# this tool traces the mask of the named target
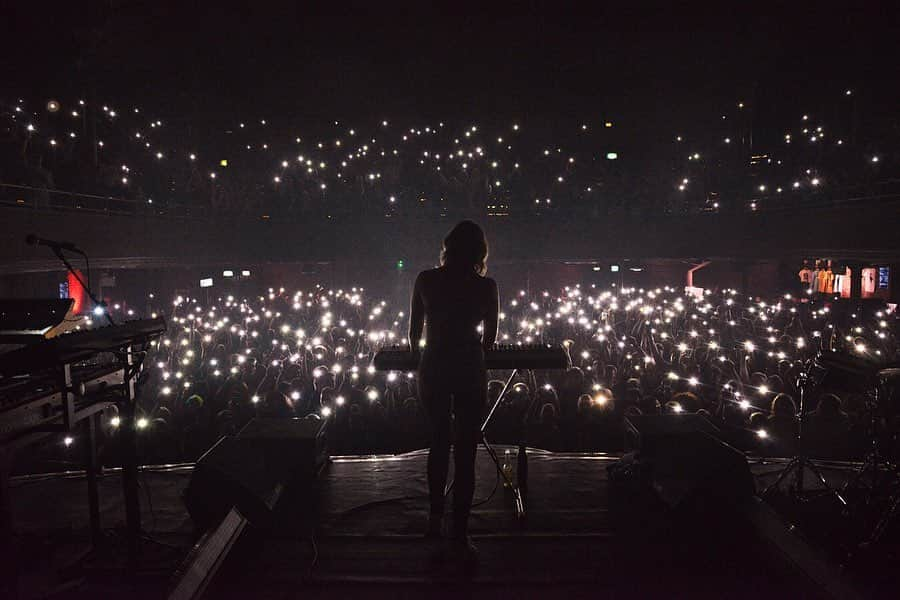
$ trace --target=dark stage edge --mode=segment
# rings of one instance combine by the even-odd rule
[[[441,560],[445,546],[422,538],[428,509],[424,451],[388,457],[345,457],[332,459],[313,488],[289,490],[279,504],[271,527],[249,527],[230,553],[206,594],[208,598],[345,598],[364,593],[366,598],[443,597],[451,596],[536,598],[559,597],[704,597],[759,598],[761,593],[797,598],[847,596],[847,589],[829,588],[808,572],[822,569],[822,562],[810,569],[782,551],[770,537],[788,535],[788,525],[765,516],[768,510],[755,499],[740,507],[727,507],[698,514],[670,510],[651,495],[622,490],[608,482],[606,468],[616,456],[541,452],[529,449],[528,521],[521,527],[514,517],[512,494],[500,485],[493,498],[473,510],[469,530],[481,553],[475,570],[453,561]],[[485,450],[478,449],[476,502],[487,497],[494,485],[496,471]]]

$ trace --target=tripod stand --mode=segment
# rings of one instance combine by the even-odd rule
[[[867,401],[870,418],[869,426],[870,448],[866,454],[863,464],[854,476],[844,487],[845,492],[865,488],[867,495],[866,500],[869,501],[884,488],[889,488],[892,481],[896,482],[900,474],[900,470],[882,450],[881,446],[879,422],[879,389],[885,382],[879,381],[870,395],[871,400]],[[866,485],[867,475],[870,484]]]
[[[860,501],[863,506],[878,511],[879,501],[886,500],[886,504],[879,514],[870,534],[862,543],[861,547],[871,546],[881,538],[890,524],[900,512],[900,469],[883,450],[883,432],[879,424],[883,415],[880,411],[880,393],[887,388],[887,381],[900,375],[900,370],[888,368],[878,372],[878,381],[874,386],[867,406],[870,415],[869,432],[871,444],[862,466],[844,488],[845,493],[864,490],[864,495]]]
[[[803,432],[806,419],[805,402],[806,390],[810,383],[810,374],[812,370],[812,362],[809,362],[798,376],[797,381],[799,392],[799,404],[798,425],[796,439],[797,453],[785,466],[775,481],[763,491],[762,496],[767,496],[774,490],[793,472],[795,477],[789,493],[796,500],[802,500],[805,491],[804,484],[804,471],[808,470],[816,477],[824,488],[825,493],[832,495],[846,508],[847,502],[841,493],[830,486],[820,470],[807,455],[803,442]]]

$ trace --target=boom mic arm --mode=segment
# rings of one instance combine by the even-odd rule
[[[40,245],[52,248],[53,249],[59,249],[66,250],[83,254],[81,250],[76,247],[73,243],[65,241],[55,241],[42,238],[32,233],[26,236],[25,240],[27,245]]]

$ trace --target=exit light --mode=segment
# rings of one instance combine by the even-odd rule
[[[208,288],[213,286],[213,279],[211,278],[200,279],[200,287],[203,288]]]
[[[241,276],[244,277],[250,277],[251,273],[250,270],[242,270],[241,272]]]
[[[615,152],[608,152],[605,157],[609,160],[615,160],[618,158],[618,154]]]
[[[619,272],[619,266],[617,265],[611,265],[610,267],[610,271],[614,273]]]
[[[225,277],[232,277],[234,276],[234,272],[231,270],[224,270],[222,274],[224,278]]]

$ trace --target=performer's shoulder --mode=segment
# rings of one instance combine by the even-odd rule
[[[419,285],[426,283],[433,280],[438,273],[438,268],[432,268],[430,269],[426,269],[419,272],[416,278],[416,284]]]

